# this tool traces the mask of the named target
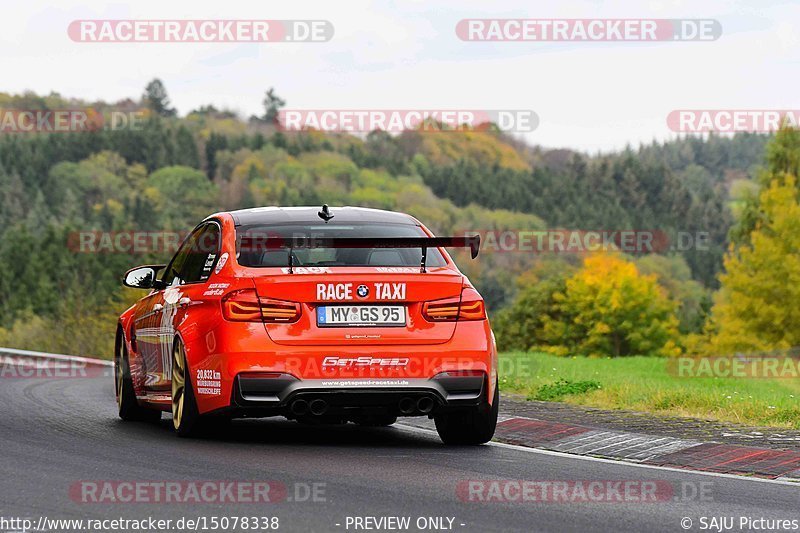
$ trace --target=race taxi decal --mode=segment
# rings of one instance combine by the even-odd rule
[[[406,300],[406,283],[388,283],[379,282],[371,284],[360,284],[354,292],[354,283],[318,283],[316,286],[316,299],[319,301],[331,301],[352,300],[355,293],[361,298],[365,298],[372,293],[375,299],[384,301],[401,300]]]
[[[375,290],[376,298],[380,300],[403,300],[406,296],[406,283],[375,283]]]
[[[221,393],[221,372],[210,369],[197,369],[196,374],[197,393],[200,395],[215,396],[219,396]]]

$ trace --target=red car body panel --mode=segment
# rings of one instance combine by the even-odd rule
[[[121,315],[118,326],[127,350],[134,390],[140,404],[167,411],[171,405],[171,355],[176,338],[184,344],[189,374],[200,414],[245,407],[238,404],[237,377],[253,376],[267,380],[276,375],[286,375],[296,380],[293,386],[327,391],[401,389],[405,384],[422,389],[442,372],[486,376],[482,397],[492,400],[496,383],[497,351],[488,319],[444,322],[431,322],[422,316],[422,303],[460,296],[470,283],[443,249],[439,249],[447,265],[429,268],[426,273],[411,267],[373,267],[295,268],[291,275],[286,267],[248,267],[238,264],[236,250],[236,223],[232,213],[219,213],[206,218],[219,224],[222,238],[208,280],[152,291]],[[314,319],[319,305],[359,305],[368,303],[406,305],[408,321],[406,327],[319,327]],[[293,323],[238,322],[226,320],[222,312],[222,298],[238,290],[255,290],[259,296],[300,303],[301,317]],[[333,284],[333,299],[320,300],[319,285]],[[364,357],[376,364],[330,364]],[[353,291],[362,284],[369,288],[369,296],[359,297]],[[392,361],[405,361],[406,365],[394,366]],[[429,236],[430,232],[409,216]],[[347,294],[351,297],[335,298]]]

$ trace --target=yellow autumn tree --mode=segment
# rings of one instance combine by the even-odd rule
[[[655,355],[674,355],[679,353],[676,307],[659,285],[654,275],[642,275],[634,264],[616,255],[602,253],[586,257],[580,270],[567,279],[564,290],[554,295],[558,311],[544,318],[544,336],[550,345],[559,347],[562,353],[602,356]]]
[[[790,174],[771,181],[770,186],[762,191],[759,197],[760,218],[754,231],[750,233],[749,244],[742,245],[738,250],[731,247],[724,261],[725,273],[720,276],[721,288],[717,294],[712,312],[712,336],[710,348],[717,353],[748,352],[786,349],[800,345],[800,221],[800,208],[796,178]]]

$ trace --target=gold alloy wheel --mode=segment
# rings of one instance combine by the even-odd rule
[[[185,384],[186,380],[185,361],[185,354],[182,344],[178,341],[173,351],[172,378],[172,404],[173,424],[176,430],[180,427],[182,419],[185,401]]]

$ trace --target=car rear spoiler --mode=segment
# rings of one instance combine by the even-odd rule
[[[419,271],[426,272],[427,248],[469,248],[472,259],[476,258],[479,252],[480,244],[480,235],[460,237],[404,237],[364,238],[332,237],[328,238],[298,237],[246,236],[242,238],[241,247],[250,250],[258,249],[269,250],[284,249],[288,251],[288,259],[289,273],[293,273],[293,256],[292,251],[296,249],[319,248],[419,248],[423,251]]]

